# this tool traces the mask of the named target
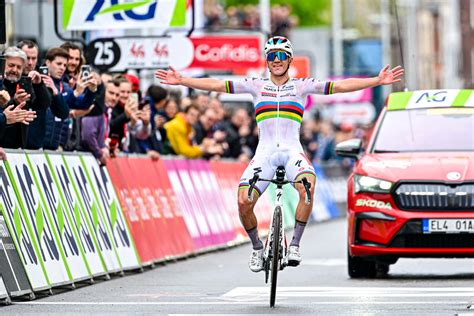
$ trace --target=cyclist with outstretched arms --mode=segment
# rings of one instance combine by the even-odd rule
[[[308,94],[328,94],[354,91],[399,82],[404,71],[401,65],[389,70],[389,64],[383,68],[377,77],[367,78],[352,78],[335,81],[321,81],[311,78],[296,79],[290,77],[288,72],[293,56],[293,48],[289,40],[276,35],[267,41],[264,49],[271,78],[248,78],[237,81],[227,81],[210,78],[197,78],[183,77],[174,69],[156,71],[155,75],[163,84],[180,85],[195,89],[232,93],[249,93],[253,96],[256,119],[259,131],[259,141],[255,155],[244,172],[240,181],[238,193],[238,205],[240,220],[247,232],[253,247],[249,262],[249,266],[252,271],[257,272],[263,270],[263,244],[258,235],[256,217],[253,210],[258,198],[268,186],[268,182],[260,181],[256,183],[253,192],[253,200],[249,201],[247,193],[249,182],[257,173],[260,178],[268,179],[272,178],[278,166],[284,166],[288,180],[297,182],[305,176],[311,185],[310,193],[313,197],[316,180],[314,168],[305,155],[300,140],[300,128],[303,116],[305,100]],[[288,265],[297,266],[301,261],[299,246],[300,240],[312,209],[312,204],[305,205],[305,187],[299,182],[295,187],[299,193],[299,201],[296,211],[296,221],[293,238],[288,251]]]

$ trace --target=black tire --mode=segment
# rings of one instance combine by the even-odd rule
[[[273,227],[272,249],[271,270],[271,281],[270,304],[270,308],[275,306],[276,295],[277,281],[278,272],[280,269],[280,242],[279,237],[281,233],[281,216],[282,216],[280,207],[276,207],[274,212]]]
[[[359,257],[355,257],[351,256],[348,251],[347,260],[348,258],[348,273],[351,278],[375,278],[377,274],[377,266],[375,261],[370,261]]]

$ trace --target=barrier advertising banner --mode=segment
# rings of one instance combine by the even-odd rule
[[[66,212],[65,206],[61,200],[58,188],[54,181],[52,172],[44,154],[36,152],[34,153],[28,153],[27,156],[36,183],[39,189],[40,196],[45,206],[45,210],[50,217],[57,233],[56,240],[62,257],[73,281],[79,281],[92,278],[80,249],[79,245],[74,235],[74,228],[75,223],[71,220]]]
[[[124,164],[128,164],[128,168],[127,181],[130,185],[133,198],[137,206],[143,226],[143,235],[136,237],[142,239],[146,239],[152,254],[152,259],[156,260],[164,258],[163,244],[166,242],[163,237],[160,222],[161,216],[158,212],[156,202],[153,195],[151,195],[147,186],[146,182],[154,178],[153,173],[144,172],[144,165],[146,165],[146,159],[140,158],[123,158]],[[146,173],[147,177],[139,176]],[[152,203],[149,202],[150,197],[154,202]]]
[[[11,296],[20,296],[32,293],[32,291],[28,282],[28,278],[14,243],[11,235],[10,235],[8,227],[3,215],[0,214],[0,275],[3,276],[3,280],[7,289]]]
[[[205,214],[204,213],[203,206],[197,197],[195,192],[194,185],[189,175],[189,171],[188,161],[184,160],[174,160],[174,164],[179,178],[182,186],[184,190],[184,194],[188,201],[190,206],[190,212],[194,218],[198,226],[200,233],[200,237],[204,247],[208,247],[214,245],[216,242],[215,230],[215,226],[211,228]]]
[[[11,169],[12,180],[16,186],[16,191],[23,206],[23,216],[26,218],[31,230],[30,236],[36,236],[37,246],[37,253],[43,262],[47,278],[52,286],[68,284],[73,281],[63,259],[63,252],[57,240],[58,233],[47,208],[42,201],[39,191],[42,189],[38,187],[34,175],[24,153],[8,153],[8,164]]]
[[[109,160],[107,164],[107,168],[114,186],[117,190],[124,214],[128,222],[135,244],[139,256],[141,261],[142,265],[149,265],[153,263],[155,257],[150,240],[146,238],[147,234],[146,226],[145,222],[148,218],[148,214],[143,212],[139,208],[135,199],[136,194],[132,182],[136,176],[132,172],[127,160],[129,158],[115,158]]]
[[[64,155],[63,158],[65,164],[69,170],[71,179],[78,199],[94,232],[97,238],[97,243],[103,259],[106,269],[110,273],[121,271],[121,267],[116,254],[114,245],[109,234],[107,225],[94,194],[92,186],[87,176],[86,171],[81,162],[81,157],[73,155]]]
[[[188,254],[194,251],[195,247],[193,240],[187,226],[176,195],[172,187],[168,172],[162,159],[152,164],[158,176],[158,182],[157,180],[153,190],[155,195],[162,203],[163,211],[167,224],[175,234],[173,238],[175,244],[177,248],[177,254]]]
[[[212,183],[207,174],[209,162],[202,160],[189,160],[189,173],[192,179],[197,194],[200,199],[203,206],[203,210],[208,220],[211,230],[214,224],[215,225],[214,234],[217,234],[217,244],[224,244],[230,240],[228,233],[229,232],[227,224],[222,214],[228,215],[224,212],[220,212],[219,207],[219,199],[216,197],[220,195],[219,189],[213,192]]]
[[[47,154],[47,158],[51,172],[64,207],[66,216],[72,225],[74,235],[79,249],[84,259],[89,272],[93,277],[107,274],[101,258],[101,254],[98,247],[96,237],[86,218],[86,214],[80,204],[67,169],[64,164],[62,156],[58,154]]]
[[[100,168],[96,159],[91,155],[81,155],[83,167],[87,170],[88,177],[94,191],[94,196],[102,213],[110,234],[113,245],[115,247],[121,267],[126,270],[140,268],[140,260],[136,251],[134,243],[129,231],[128,226],[124,217],[121,206],[107,171],[106,167]]]
[[[207,245],[201,237],[201,232],[195,219],[192,212],[193,205],[189,201],[186,195],[185,189],[183,187],[173,160],[165,160],[164,162],[173,192],[175,193],[177,200],[177,207],[182,211],[184,220],[186,224],[188,230],[193,240],[194,244],[197,249],[201,249]]]
[[[79,1],[71,0],[62,0],[63,14],[63,29],[68,31],[77,30],[125,29],[180,27],[185,26],[186,20],[186,0],[153,0],[137,1],[115,0],[83,0]]]
[[[23,215],[21,203],[18,202],[14,185],[11,181],[5,165],[2,160],[0,163],[0,185],[1,191],[0,207],[14,243],[22,261],[30,283],[33,290],[38,291],[50,288],[50,286],[44,271],[43,263],[41,259],[38,255],[36,238],[31,232],[27,218]],[[22,290],[25,287],[21,286]]]

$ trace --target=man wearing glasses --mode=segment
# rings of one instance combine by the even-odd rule
[[[300,140],[300,128],[303,116],[305,100],[308,94],[328,94],[354,91],[382,85],[392,84],[400,81],[404,71],[402,67],[398,66],[390,70],[388,64],[383,68],[377,77],[367,78],[352,78],[335,81],[320,81],[313,78],[295,79],[290,77],[288,72],[293,56],[293,48],[291,43],[286,37],[276,36],[271,38],[266,42],[264,50],[271,78],[248,78],[237,81],[225,81],[208,78],[197,78],[183,77],[171,67],[167,70],[157,70],[155,74],[164,84],[181,85],[196,89],[220,92],[235,93],[251,93],[254,100],[255,115],[259,131],[259,143],[255,155],[241,177],[238,194],[238,205],[240,219],[250,238],[253,248],[248,265],[252,271],[257,272],[263,270],[263,244],[258,235],[257,226],[257,220],[253,210],[258,198],[265,190],[269,183],[262,181],[256,183],[253,194],[254,198],[252,202],[248,200],[247,195],[249,180],[253,178],[254,174],[258,173],[260,178],[271,179],[277,167],[281,165],[285,167],[287,179],[291,181],[297,181],[305,177],[311,184],[311,196],[314,196],[314,191],[316,180],[315,171],[310,161],[306,158]],[[296,184],[300,199],[296,211],[296,222],[293,239],[290,244],[288,256],[288,265],[297,266],[302,261],[299,248],[300,240],[312,209],[312,205],[305,205],[305,190],[303,184]]]

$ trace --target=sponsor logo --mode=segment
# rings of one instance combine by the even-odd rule
[[[263,96],[276,98],[277,97],[277,93],[263,92],[260,94]]]
[[[156,11],[157,5],[157,1],[142,1],[134,3],[121,3],[117,0],[111,0],[110,6],[104,8],[106,5],[105,0],[97,0],[95,4],[85,20],[88,22],[94,21],[96,16],[99,15],[108,13],[113,15],[114,20],[119,21],[125,20],[124,19],[123,15],[126,15],[127,18],[140,21],[154,19]],[[148,6],[148,10],[143,11],[142,7]],[[140,13],[135,12],[134,9],[138,9]]]
[[[278,90],[274,87],[270,86],[265,86],[262,88],[266,91],[270,91],[275,92]]]
[[[290,86],[286,86],[282,87],[280,91],[284,92],[285,91],[290,91],[294,90],[294,85],[288,85]]]
[[[448,91],[440,91],[438,92],[437,92],[432,95],[428,92],[423,93],[415,103],[419,103],[420,101],[433,102],[443,102],[446,100],[447,92]]]
[[[356,202],[356,206],[367,207],[377,208],[382,209],[392,209],[392,207],[390,203],[388,202],[386,203],[382,201],[373,200],[363,199],[358,199]]]
[[[288,93],[287,93],[280,96],[281,97],[294,97],[298,96],[294,93],[290,93],[292,92]]]
[[[449,172],[446,176],[448,180],[459,180],[461,178],[461,174],[458,172]]]

